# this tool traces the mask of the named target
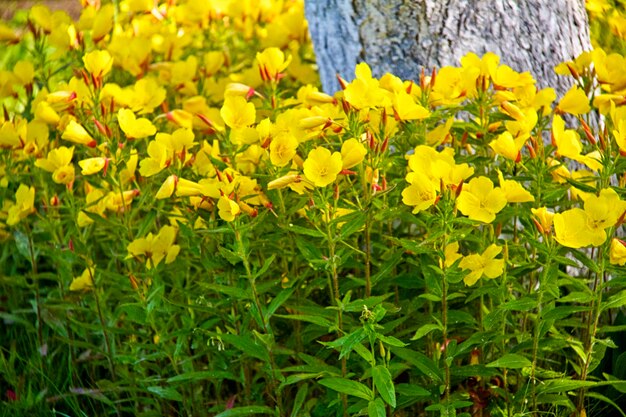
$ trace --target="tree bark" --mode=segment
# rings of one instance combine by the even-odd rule
[[[538,87],[552,86],[562,93],[570,86],[571,80],[556,76],[553,69],[558,63],[570,60],[585,50],[591,49],[587,16],[583,0],[306,0],[305,7],[324,91],[331,93],[339,89],[336,73],[351,81],[357,63],[364,61],[371,65],[375,77],[390,72],[404,79],[417,80],[422,67],[428,69],[449,65],[458,65],[460,58],[470,51],[480,55],[492,51],[501,57],[501,64],[509,65],[517,71],[529,71],[538,81]]]

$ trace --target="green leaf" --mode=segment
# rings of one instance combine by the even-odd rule
[[[587,268],[591,271],[598,274],[599,270],[598,265],[591,259],[582,251],[573,249],[570,252],[574,258],[579,261]]]
[[[531,297],[522,297],[522,298],[514,300],[509,301],[503,304],[497,308],[508,311],[527,311],[537,307],[538,301]]]
[[[390,346],[397,347],[404,347],[408,345],[395,337],[391,336],[387,336],[380,334],[376,334],[376,338],[386,344]]]
[[[441,297],[433,294],[427,293],[423,293],[425,294],[421,294],[417,297],[422,298],[423,298],[429,301],[434,302],[439,302],[441,301]]]
[[[279,293],[270,303],[265,314],[265,321],[268,322],[269,320],[276,311],[284,302],[288,300],[295,290],[295,288],[294,287],[283,290]]]
[[[304,239],[296,238],[295,243],[303,257],[310,263],[314,266],[322,260],[322,254],[317,246],[308,241]]]
[[[544,320],[560,320],[565,318],[575,313],[583,311],[588,311],[590,307],[584,306],[561,306],[550,309],[542,310],[542,316]]]
[[[256,343],[255,340],[249,337],[241,335],[229,334],[223,334],[219,336],[224,342],[232,344],[234,346],[238,349],[252,357],[259,359],[266,362],[270,362],[270,359],[266,349],[263,346]]]
[[[605,311],[610,309],[622,307],[622,306],[626,305],[626,290],[624,290],[608,298],[608,301],[602,302],[601,307],[601,311]]]
[[[222,293],[239,300],[243,300],[251,298],[249,294],[245,290],[236,287],[217,284],[203,284],[203,288],[206,289]]]
[[[521,355],[515,354],[506,354],[485,366],[489,367],[503,368],[514,369],[527,367],[532,365],[531,361],[525,357]]]
[[[395,388],[393,382],[392,377],[389,371],[386,367],[381,365],[378,365],[372,368],[372,374],[374,385],[378,391],[383,400],[392,407],[396,408]]]
[[[282,390],[286,386],[298,383],[303,381],[321,377],[323,375],[320,373],[299,373],[290,375],[284,379],[279,386],[279,390]]]
[[[355,345],[359,343],[366,338],[366,334],[363,328],[360,328],[355,331],[339,339],[342,341],[340,345],[341,347],[341,351],[339,359],[341,359],[350,353],[353,349]]]
[[[622,409],[613,401],[609,398],[603,395],[596,392],[590,391],[585,393],[586,397],[595,398],[605,402],[608,404],[612,405],[623,417],[626,417],[626,415]]]
[[[192,381],[194,382],[204,380],[227,379],[235,381],[239,380],[232,373],[224,371],[216,371],[208,370],[206,371],[197,371],[187,372],[167,379],[167,383],[172,383]]]
[[[275,415],[275,411],[271,408],[266,406],[247,406],[243,407],[232,408],[224,411],[216,415],[215,417],[231,417],[246,416],[258,414],[268,414]]]
[[[128,304],[123,304],[118,307],[121,312],[125,313],[128,319],[136,323],[143,325],[146,323],[146,310],[144,306],[137,303],[126,303]]]
[[[386,413],[385,406],[383,402],[380,398],[376,398],[376,399],[369,402],[368,405],[368,416],[371,417],[386,417]]]
[[[182,395],[172,387],[151,386],[146,388],[148,391],[164,399],[175,401],[183,401]]]
[[[30,260],[31,256],[30,250],[31,252],[30,240],[26,234],[18,230],[14,231],[14,238],[19,255],[20,253],[25,259]]]
[[[226,247],[219,246],[218,249],[219,253],[232,265],[234,266],[238,264],[238,263],[242,261],[241,257],[236,253],[230,250],[225,248]]]
[[[276,255],[272,254],[271,256],[264,261],[263,265],[254,275],[254,279],[257,279],[261,277],[269,268],[275,259]]]
[[[437,324],[425,324],[418,329],[415,334],[410,340],[418,340],[426,335],[432,331],[437,330],[442,330],[442,326]]]
[[[316,229],[310,229],[295,225],[291,224],[287,225],[289,226],[281,226],[282,229],[298,234],[318,238],[325,238],[326,236],[322,233]]]
[[[297,394],[296,395],[290,416],[291,417],[298,417],[299,412],[306,399],[308,391],[308,384],[303,384],[298,390]]]
[[[365,213],[358,211],[356,211],[338,218],[332,221],[339,223],[346,222],[340,226],[339,237],[340,241],[346,239],[346,238],[359,230],[365,225],[366,217]]]
[[[353,312],[362,312],[364,305],[370,309],[377,305],[381,303],[394,294],[392,293],[382,295],[369,297],[365,299],[357,299],[349,302],[344,305],[344,311]]]
[[[590,303],[594,297],[593,293],[590,291],[582,292],[584,291],[576,291],[570,293],[567,295],[558,299],[558,301],[563,303],[568,302],[572,302],[584,304]]]
[[[427,397],[431,396],[431,392],[420,386],[412,384],[399,384],[396,386],[396,390],[399,395],[410,397]]]
[[[296,320],[303,321],[311,323],[327,328],[332,327],[333,324],[329,320],[322,317],[311,315],[282,315],[276,314],[275,317],[283,318],[292,320]]]
[[[373,400],[374,396],[372,390],[365,385],[356,381],[354,381],[342,378],[324,378],[319,381],[319,384],[338,392],[341,393],[357,397],[367,400]]]
[[[403,251],[398,251],[380,267],[377,273],[372,276],[371,281],[372,285],[376,284],[384,278],[386,278],[397,264],[402,260],[404,253]]]
[[[550,380],[546,381],[538,386],[538,392],[543,394],[558,393],[576,390],[581,388],[585,388],[592,387],[598,385],[598,383],[591,381],[572,380],[566,379],[561,379],[557,380]]]
[[[434,381],[439,383],[443,382],[443,376],[442,372],[434,361],[423,354],[419,352],[404,348],[397,348],[393,350],[397,356],[413,365],[425,375]]]

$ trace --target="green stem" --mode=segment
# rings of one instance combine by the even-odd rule
[[[601,259],[599,271],[595,275],[592,289],[596,297],[592,302],[591,309],[587,317],[587,328],[585,340],[585,359],[582,365],[580,380],[584,381],[588,378],[589,367],[592,360],[593,353],[594,341],[597,331],[601,313],[602,291],[597,291],[600,280],[600,277],[604,278],[604,263],[601,252],[598,255],[598,259]],[[578,397],[577,412],[579,416],[583,416],[585,411],[584,405],[586,389],[581,387]]]
[[[243,261],[244,267],[246,271],[246,275],[250,284],[255,305],[260,318],[261,329],[267,334],[271,336],[272,332],[271,328],[264,316],[262,306],[256,286],[256,280],[253,274],[248,257],[248,253],[245,249],[240,231],[235,228],[235,235],[238,246],[238,252]],[[278,388],[275,374],[277,367],[275,361],[273,350],[269,346],[267,350],[270,361],[269,365],[270,367],[270,379],[268,389],[270,395],[274,400],[280,416],[284,416],[284,411],[282,393]],[[274,398],[271,393],[276,393]]]
[[[336,260],[336,252],[335,238],[329,221],[326,221],[326,228],[327,238],[329,253],[329,260],[331,268],[330,275],[330,280],[332,284],[333,303],[337,309],[337,318],[338,332],[343,333],[343,322],[342,309],[338,302],[341,298]],[[344,356],[341,360],[341,366],[342,376],[345,377],[347,373],[347,366],[346,359]],[[346,394],[342,394],[343,412],[345,417],[347,415],[347,398]],[[328,218],[331,219],[332,217],[329,212]]]
[[[536,415],[537,408],[536,395],[536,372],[538,353],[539,337],[540,325],[541,306],[543,295],[543,289],[540,282],[538,294],[536,323],[533,334],[532,362],[531,369],[530,379],[531,385],[531,389],[532,409],[533,415]]]
[[[114,365],[113,361],[113,357],[110,340],[106,328],[106,324],[103,317],[100,301],[98,293],[98,289],[95,285],[95,281],[91,270],[88,265],[87,269],[90,275],[91,280],[94,284],[93,292],[96,304],[98,316],[104,339],[106,352],[112,378],[113,382],[117,379]]]
[[[366,298],[371,296],[371,220],[370,215],[368,210],[366,217],[365,230],[364,229],[365,238],[365,295]]]
[[[44,340],[43,339],[43,327],[41,309],[41,305],[40,288],[39,284],[37,263],[35,258],[34,247],[34,242],[30,228],[28,228],[27,233],[29,244],[29,254],[31,266],[31,271],[35,286],[35,290],[37,325],[37,334],[40,356],[43,359]],[[45,375],[45,362],[41,359],[41,370]]]

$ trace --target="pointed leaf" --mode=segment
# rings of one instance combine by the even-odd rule
[[[385,406],[383,402],[380,398],[376,398],[375,400],[369,402],[368,405],[368,416],[371,417],[386,417],[386,413]]]
[[[175,401],[183,401],[182,395],[172,387],[151,386],[146,389],[150,392],[164,399]]]
[[[290,416],[291,417],[298,417],[299,413],[300,410],[306,398],[308,391],[308,384],[303,384],[298,390],[297,394],[296,395]]]
[[[372,368],[372,374],[374,385],[378,391],[383,400],[392,407],[396,407],[395,387],[394,386],[391,374],[387,368],[381,365],[378,365]]]
[[[248,406],[242,407],[232,408],[224,411],[216,415],[215,417],[234,417],[254,415],[261,414],[266,414],[275,415],[275,411],[271,408],[266,406]]]
[[[525,357],[521,355],[515,354],[505,354],[500,358],[486,365],[488,367],[506,368],[511,369],[522,368],[527,367],[532,365],[531,361]]]
[[[358,397],[367,400],[372,400],[374,397],[372,390],[365,385],[361,383],[343,378],[324,378],[319,381],[319,384],[338,392],[349,395]]]

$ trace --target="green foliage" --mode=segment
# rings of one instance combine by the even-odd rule
[[[365,63],[357,65],[356,78],[333,96],[318,91],[302,1],[182,1],[157,4],[132,0],[86,6],[79,20],[39,5],[0,27],[0,266],[0,415],[182,415],[227,417],[259,415],[282,417],[428,415],[622,415],[626,388],[626,316],[626,243],[621,240],[626,202],[625,60],[596,49],[556,68],[558,73],[571,76],[575,87],[558,101],[552,89],[537,90],[531,74],[513,71],[492,54],[464,56],[460,67],[445,67],[409,82],[388,74],[376,80]]]

